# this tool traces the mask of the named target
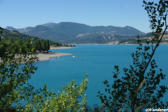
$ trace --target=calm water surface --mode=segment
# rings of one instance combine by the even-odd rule
[[[111,80],[112,80],[112,73],[113,67],[114,65],[118,65],[122,67],[127,67],[131,61],[131,52],[135,50],[136,46],[134,45],[77,45],[77,48],[69,49],[62,49],[52,50],[53,52],[72,53],[72,56],[68,56],[57,58],[53,58],[50,60],[36,63],[38,69],[33,77],[32,76],[31,82],[36,88],[41,87],[45,84],[47,84],[48,88],[52,90],[57,90],[63,87],[68,84],[71,80],[75,80],[76,82],[80,82],[83,78],[86,73],[88,73],[88,78],[89,80],[87,92],[88,104],[90,105],[99,104],[100,102],[98,98],[96,97],[98,91],[103,89],[104,87],[102,82],[106,79]],[[164,72],[168,74],[168,45],[161,45],[159,49],[155,58],[157,61],[159,66],[163,68]]]

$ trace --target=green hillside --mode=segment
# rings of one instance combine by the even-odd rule
[[[41,38],[50,40],[58,42],[69,43],[106,43],[114,41],[137,38],[135,37],[138,35],[144,35],[144,33],[132,27],[128,26],[123,27],[107,26],[91,26],[83,24],[70,22],[63,22],[59,23],[49,23],[33,27],[29,27],[21,29],[15,29],[16,30],[22,33],[40,37]],[[11,28],[8,29],[14,30],[14,28],[9,27]]]
[[[6,44],[7,45],[12,42],[17,44],[13,44],[15,45],[19,44],[21,45],[26,49],[34,49],[34,51],[43,52],[48,52],[48,51],[50,48],[50,46],[56,46],[54,47],[65,46],[71,46],[73,45],[69,45],[56,42],[50,41],[51,40],[42,39],[38,37],[28,35],[20,33],[19,32],[14,30],[10,30],[4,29],[0,27],[0,42],[6,43],[4,45]],[[0,47],[4,47],[6,46],[2,46]]]

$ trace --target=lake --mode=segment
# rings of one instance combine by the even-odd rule
[[[112,73],[113,67],[114,65],[118,65],[122,68],[123,67],[127,67],[131,61],[131,55],[129,54],[135,50],[136,46],[137,45],[91,45],[87,44],[89,45],[77,45],[77,47],[72,49],[60,49],[50,50],[54,52],[68,53],[72,53],[72,55],[70,56],[66,56],[58,58],[53,58],[47,61],[44,61],[36,63],[38,69],[35,74],[36,75],[32,76],[31,82],[36,88],[41,87],[45,84],[47,84],[47,87],[52,90],[57,90],[65,86],[66,85],[68,85],[71,80],[74,80],[79,83],[79,82],[83,80],[85,74],[88,73],[88,78],[89,82],[88,85],[87,94],[88,104],[90,105],[99,104],[100,102],[98,98],[96,97],[99,90],[103,90],[104,86],[102,82],[107,79],[112,81]],[[168,74],[168,65],[167,61],[168,57],[168,45],[161,45],[158,50],[155,57],[159,66],[159,67],[163,68],[164,72],[164,73]]]

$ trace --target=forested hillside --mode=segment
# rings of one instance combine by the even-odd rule
[[[17,29],[10,27],[6,27],[10,30],[16,30],[22,33],[28,34],[30,35],[37,36],[41,38],[50,40],[58,42],[69,43],[106,43],[110,42],[137,38],[135,37],[139,35],[141,36],[145,34],[137,29],[134,28],[129,26],[122,27],[110,26],[91,26],[83,24],[70,22],[62,22],[60,23],[49,23],[41,25],[38,25],[34,27],[29,27],[21,29]]]
[[[1,28],[0,29],[0,36],[1,44],[2,42],[6,44],[2,44],[3,45],[7,45],[7,46],[11,44],[9,43],[15,43],[12,45],[16,46],[19,45],[17,46],[22,46],[25,50],[30,49],[30,48],[34,50],[32,51],[43,52],[48,52],[48,51],[50,48],[50,46],[58,47],[61,46],[72,46],[70,45],[64,44],[56,42],[55,42],[48,40],[41,39],[37,37],[24,34],[20,33],[17,31],[14,30],[10,31],[12,30],[8,30]],[[5,48],[5,46],[0,46],[2,50],[2,48]],[[13,48],[15,48],[14,46]],[[15,50],[17,50],[16,48]]]

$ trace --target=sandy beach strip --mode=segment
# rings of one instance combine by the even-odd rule
[[[38,57],[39,61],[43,61],[50,60],[52,58],[58,58],[62,56],[64,56],[73,55],[69,53],[40,53],[36,55]]]
[[[38,61],[43,61],[50,60],[52,58],[60,58],[58,57],[73,55],[69,53],[58,53],[50,52],[48,53],[41,53],[34,55],[33,54],[33,58],[35,55],[38,59]],[[1,57],[0,59],[0,63],[2,63]],[[32,58],[32,55],[31,56]],[[16,55],[16,57],[17,57],[17,56]]]

